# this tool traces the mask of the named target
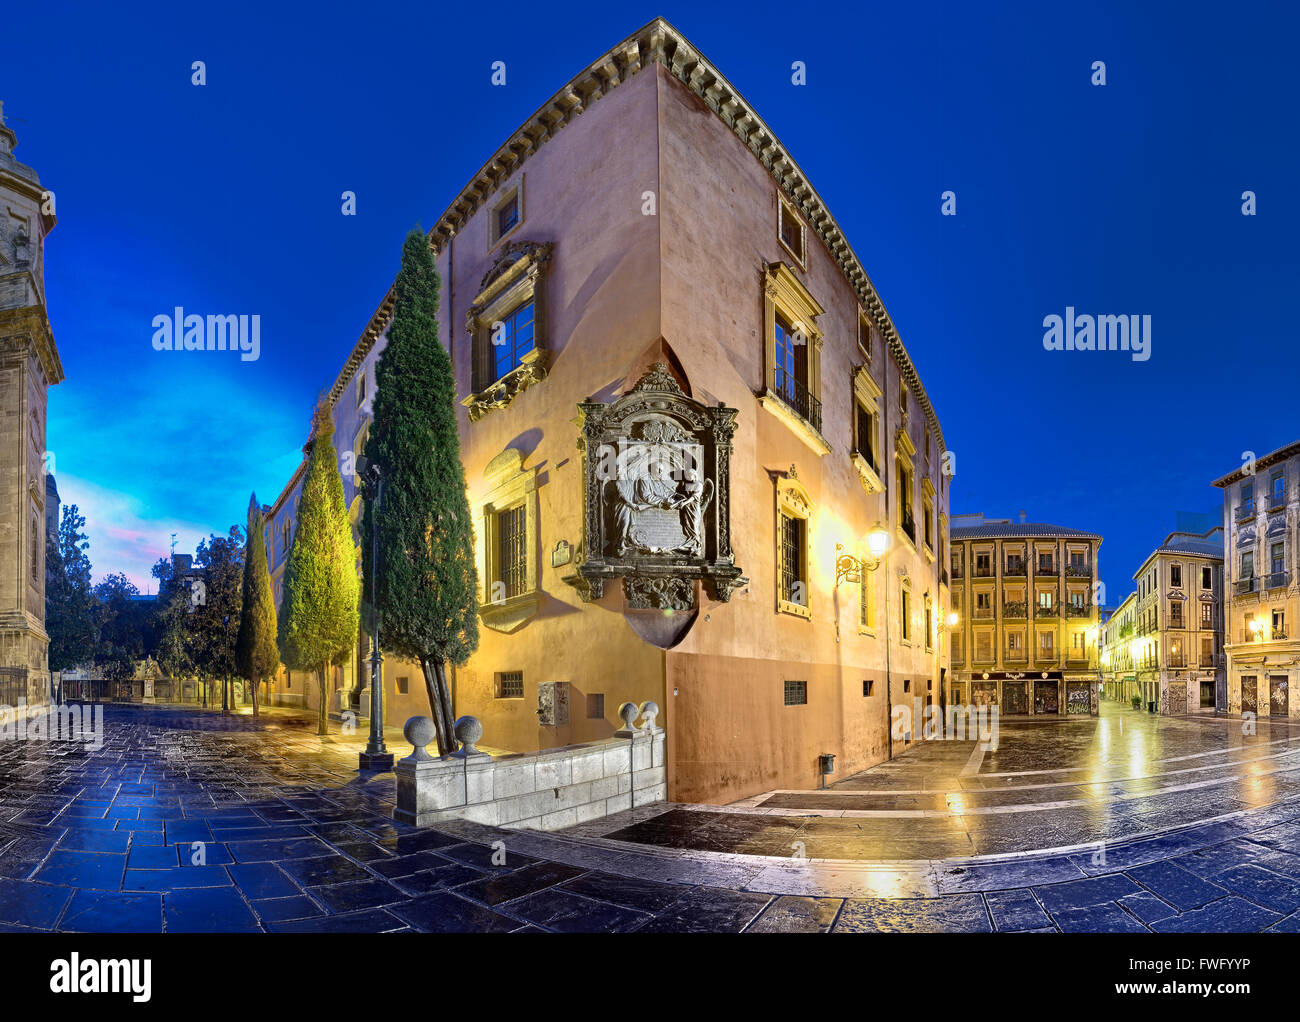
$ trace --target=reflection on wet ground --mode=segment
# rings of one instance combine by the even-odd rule
[[[103,748],[42,740],[0,741],[0,931],[450,931],[743,932],[1296,930],[1300,925],[1300,793],[1296,791],[1300,729],[1264,723],[1253,736],[1226,719],[1155,718],[1108,706],[1098,721],[1004,722],[999,747],[979,755],[972,743],[930,742],[823,792],[771,792],[730,807],[650,805],[553,835],[459,823],[416,829],[393,822],[394,775],[358,776],[355,763],[364,735],[316,738],[313,722],[290,713],[229,717],[188,709],[108,707]]]
[[[773,791],[718,810],[695,806],[615,830],[591,824],[585,832],[616,840],[702,850],[788,856],[794,846],[811,858],[867,860],[932,859],[1078,849],[1200,823],[1300,796],[1300,727],[1263,722],[1244,732],[1242,721],[1218,717],[1164,718],[1104,702],[1100,718],[1002,721],[997,747],[981,753],[972,741],[936,741],[914,745],[894,759],[820,791]]]

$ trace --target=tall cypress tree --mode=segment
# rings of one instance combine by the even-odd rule
[[[293,670],[318,670],[320,702],[317,734],[328,735],[327,684],[330,665],[343,663],[353,651],[359,629],[359,582],[356,570],[356,551],[346,510],[338,460],[332,443],[333,425],[328,403],[322,400],[316,409],[299,503],[296,527],[288,558],[278,624],[278,642],[281,660]]]
[[[255,493],[251,496],[248,517],[247,540],[244,559],[243,593],[240,623],[236,643],[236,662],[239,673],[249,682],[252,692],[254,717],[259,715],[259,688],[261,681],[275,673],[279,663],[276,614],[271,591],[265,544],[265,518]]]
[[[438,336],[439,280],[427,240],[418,227],[407,235],[395,287],[395,305],[387,343],[377,365],[374,416],[364,455],[379,465],[386,479],[378,520],[380,550],[376,586],[383,647],[421,663],[441,753],[454,751],[453,710],[446,677],[446,663],[463,664],[477,647],[477,584],[473,529],[460,454],[452,363]],[[370,544],[364,544],[366,592],[371,584]],[[372,506],[366,503],[363,535],[370,535]]]

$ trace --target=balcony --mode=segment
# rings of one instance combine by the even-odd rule
[[[1258,578],[1254,576],[1250,576],[1246,578],[1238,579],[1234,584],[1234,592],[1237,596],[1257,591],[1258,583]]]
[[[973,618],[979,620],[985,620],[994,618],[992,607],[976,607],[973,611]]]
[[[1271,641],[1280,641],[1287,640],[1288,638],[1287,630],[1284,628],[1274,628],[1270,630],[1270,635]]]
[[[1003,617],[1009,619],[1026,619],[1028,615],[1028,605],[1026,601],[1012,601],[1003,603]]]
[[[1027,569],[1023,560],[1007,561],[1003,574],[1007,578],[1023,578],[1027,577]]]
[[[954,566],[951,572],[951,577],[954,582],[961,581],[964,577],[963,572],[960,566]]]
[[[1254,516],[1256,511],[1255,501],[1252,497],[1234,508],[1234,519],[1240,521]]]
[[[1281,589],[1286,588],[1289,581],[1289,572],[1283,570],[1274,572],[1264,576],[1264,589],[1268,590]]]
[[[1058,571],[1054,562],[1047,562],[1039,561],[1035,569],[1035,575],[1042,577],[1057,577]]]
[[[904,508],[902,516],[900,526],[903,531],[914,545],[916,538],[916,528],[914,515],[910,509]]]
[[[1080,606],[1072,604],[1066,604],[1066,618],[1088,618],[1091,614],[1091,607],[1087,605]]]
[[[1092,564],[1071,564],[1066,566],[1066,573],[1068,577],[1085,578],[1091,578],[1093,573]]]
[[[1187,667],[1187,661],[1185,655],[1171,656],[1166,660],[1166,667],[1172,669],[1182,669]]]
[[[1044,649],[1040,647],[1037,651],[1035,657],[1035,661],[1039,663],[1053,663],[1057,662],[1057,654],[1054,648]]]
[[[1040,606],[1036,607],[1035,618],[1055,618],[1059,617],[1058,611],[1056,607]]]
[[[977,564],[973,572],[973,577],[978,578],[994,578],[994,572],[990,565],[981,566]]]

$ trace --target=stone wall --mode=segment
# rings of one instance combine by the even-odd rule
[[[416,747],[411,756],[396,763],[398,790],[396,819],[423,827],[448,819],[465,819],[484,824],[542,830],[557,830],[666,798],[665,729],[654,726],[652,713],[646,725],[638,729],[629,724],[610,739],[522,754],[494,757],[473,748],[483,730],[474,717],[462,717],[457,723],[457,734],[464,744],[458,752],[436,759],[423,751],[432,734],[432,724],[426,716],[408,720],[406,734]],[[465,722],[473,722],[467,734]]]

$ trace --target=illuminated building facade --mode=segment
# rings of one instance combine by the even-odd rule
[[[621,702],[653,700],[667,729],[669,797],[719,803],[774,788],[816,786],[820,754],[835,754],[837,776],[865,768],[891,755],[890,706],[943,703],[946,669],[948,486],[940,424],[894,324],[827,206],[759,115],[674,28],[657,18],[564,86],[490,157],[428,234],[443,284],[440,330],[452,358],[461,399],[459,428],[471,508],[476,518],[481,607],[479,649],[451,675],[455,712],[481,718],[484,748],[525,752],[609,737]],[[360,450],[368,427],[367,401],[391,312],[391,295],[379,307],[331,390],[340,456]],[[420,668],[387,656],[383,673],[390,724],[429,711]],[[296,476],[272,507],[267,536],[278,596],[298,485]],[[313,678],[279,678],[276,698],[315,701]],[[357,703],[356,664],[335,678],[338,704]],[[358,481],[348,478],[345,496],[359,522]],[[888,547],[878,562],[867,547],[872,534]]]
[[[1134,641],[1137,594],[1133,591],[1100,626],[1099,661],[1103,684],[1103,697],[1109,700],[1130,704],[1132,697],[1139,694],[1134,658]]]
[[[1101,535],[1054,525],[988,518],[976,513],[952,517],[952,606],[959,618],[951,642],[952,684],[950,698],[953,703],[997,704],[1001,714],[1096,714],[1098,710],[1098,654],[1097,557]]]
[[[1297,579],[1297,550],[1300,543],[1300,440],[1270,453],[1213,482],[1223,491],[1225,532],[1223,554],[1229,578],[1224,626],[1225,651],[1227,658],[1227,711],[1233,714],[1253,713],[1263,717],[1297,717],[1300,712],[1288,693],[1300,683],[1300,637],[1295,630],[1300,609],[1300,584]]]
[[[1136,584],[1132,615],[1133,628],[1129,651],[1136,683],[1133,694],[1138,695],[1144,708],[1154,704],[1160,713],[1214,712],[1224,699],[1223,614],[1223,530],[1219,527],[1202,534],[1173,532],[1147,559],[1133,577]]]

